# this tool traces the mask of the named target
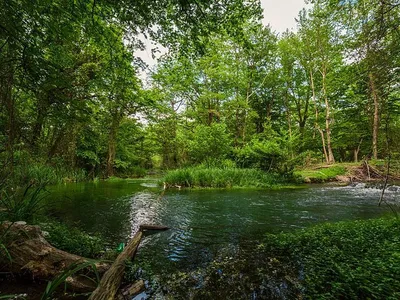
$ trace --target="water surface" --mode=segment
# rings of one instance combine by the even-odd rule
[[[114,248],[121,242],[126,242],[136,231],[140,224],[157,224],[169,226],[171,230],[149,236],[144,239],[138,255],[138,259],[147,261],[155,271],[171,271],[175,269],[188,269],[200,267],[213,259],[223,256],[232,255],[242,247],[252,247],[261,241],[266,233],[274,233],[285,232],[319,223],[374,218],[388,213],[388,209],[377,205],[381,191],[374,189],[368,189],[361,185],[354,187],[338,187],[316,186],[307,188],[274,191],[237,189],[229,190],[169,190],[161,197],[162,190],[152,180],[127,180],[125,181],[69,184],[52,187],[51,196],[48,200],[47,213],[65,222],[79,226],[87,232],[101,234],[106,240],[109,246]],[[400,194],[396,191],[388,191],[387,197],[392,198]]]

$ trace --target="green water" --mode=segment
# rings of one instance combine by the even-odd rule
[[[168,272],[177,269],[191,269],[203,266],[211,260],[222,256],[233,255],[242,248],[251,247],[263,240],[264,233],[276,233],[307,227],[318,223],[371,218],[380,216],[388,212],[387,208],[376,206],[380,195],[380,190],[367,189],[362,186],[350,187],[330,187],[318,186],[302,189],[273,191],[261,190],[167,190],[164,196],[160,197],[162,191],[154,181],[138,180],[126,181],[70,184],[53,187],[46,208],[47,214],[67,223],[76,225],[89,233],[101,234],[113,249],[121,242],[126,242],[135,232],[140,224],[157,224],[169,226],[171,230],[149,236],[144,239],[138,254],[138,260],[148,262],[153,270]]]

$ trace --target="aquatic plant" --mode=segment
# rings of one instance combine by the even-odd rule
[[[399,235],[400,223],[396,218],[391,219],[380,219],[364,221],[342,222],[334,224],[327,224],[304,230],[296,234],[286,234],[273,238],[263,246],[264,250],[279,249],[287,252],[291,258],[297,260],[299,269],[302,269],[305,275],[303,282],[306,296],[312,299],[318,298],[329,299],[353,299],[357,298],[368,299],[400,299],[400,239]]]
[[[277,185],[286,183],[287,181],[284,177],[277,174],[269,173],[260,170],[254,169],[228,168],[219,168],[211,167],[211,168],[200,166],[196,167],[186,168],[169,171],[162,180],[165,183],[170,186],[197,187],[225,188],[236,187],[256,187],[269,188]]]

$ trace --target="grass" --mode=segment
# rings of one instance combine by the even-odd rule
[[[307,169],[294,172],[296,173],[294,174],[302,178],[302,181],[307,182],[311,182],[320,183],[335,180],[336,176],[341,175],[345,175],[347,172],[347,167],[344,165],[333,165],[329,167],[317,167],[313,169]]]
[[[271,237],[267,242],[260,247],[266,254],[272,251],[276,253],[284,253],[292,260],[297,260],[298,268],[301,268],[305,275],[303,283],[306,298],[333,299],[400,299],[400,223],[397,218],[391,219],[378,219],[365,221],[343,222],[319,226],[302,231],[296,234],[285,234]]]
[[[86,269],[92,269],[96,279],[92,281],[97,285],[100,281],[99,274],[96,267],[95,262],[91,261],[87,261],[89,262],[77,263],[73,264],[67,269],[63,272],[57,277],[51,281],[49,281],[43,294],[40,300],[44,300],[57,299],[53,297],[53,295],[61,285],[65,282],[67,278],[76,274]],[[88,276],[84,276],[88,279],[92,279]]]
[[[186,168],[169,171],[162,180],[164,182],[169,186],[196,187],[219,188],[244,187],[249,187],[270,188],[288,183],[288,180],[282,176],[276,174],[268,173],[255,169],[225,168],[217,168],[213,167],[209,168],[203,167],[189,167],[191,168]]]
[[[103,240],[100,236],[90,235],[75,227],[68,226],[62,223],[52,221],[45,223],[40,225],[41,229],[47,232],[46,240],[55,247],[64,251],[85,257],[90,258],[98,258],[103,255],[106,248],[105,242]]]
[[[189,273],[181,273],[170,276],[165,282],[167,293],[173,297],[208,299],[217,297],[229,299],[252,298],[255,294],[257,298],[270,299],[400,299],[400,221],[395,218],[383,218],[370,220],[345,222],[321,225],[287,234],[268,235],[263,243],[244,255],[239,255],[234,258],[224,258],[213,262],[208,268]]]
[[[2,210],[0,213],[0,221],[31,221],[33,217],[38,211],[41,207],[43,199],[47,196],[45,186],[41,184],[37,185],[32,183],[24,188],[20,188],[4,190],[0,191],[0,207]]]
[[[6,186],[20,187],[28,185],[32,183],[36,185],[48,185],[64,183],[71,182],[75,182],[84,181],[88,179],[85,171],[81,169],[69,169],[65,167],[61,166],[54,166],[38,163],[31,164],[27,163],[28,164],[19,165],[15,166],[12,170],[8,170],[8,174],[0,174],[0,178],[5,178],[4,182]]]

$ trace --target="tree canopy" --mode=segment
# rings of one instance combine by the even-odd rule
[[[175,167],[227,160],[238,166],[281,171],[309,162],[356,161],[363,157],[384,158],[390,152],[398,156],[399,104],[400,41],[399,37],[400,7],[399,3],[374,0],[351,1],[313,0],[309,9],[299,12],[297,31],[279,34],[261,24],[262,10],[259,1],[199,0],[195,1],[167,0],[161,1],[65,0],[3,0],[0,11],[0,156],[11,168],[25,163],[50,165],[58,168],[83,169],[92,176],[142,174],[146,169]],[[144,34],[168,49],[153,70],[149,84],[144,84],[139,72],[142,65],[134,53],[145,46],[138,34]]]

